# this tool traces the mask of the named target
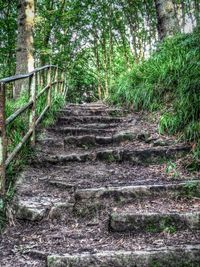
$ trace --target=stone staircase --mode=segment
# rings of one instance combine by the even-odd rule
[[[38,138],[36,156],[21,175],[17,185],[17,191],[13,206],[15,217],[15,224],[7,228],[0,240],[0,267],[42,266],[55,267],[126,267],[158,267],[165,266],[200,267],[200,182],[199,177],[192,177],[181,166],[181,157],[191,149],[188,145],[179,143],[173,138],[158,135],[156,129],[156,123],[146,121],[139,113],[133,114],[128,114],[121,109],[111,108],[102,103],[93,103],[80,105],[70,104],[64,109],[60,111],[56,124],[42,132]]]

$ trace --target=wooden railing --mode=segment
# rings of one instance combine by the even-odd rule
[[[18,75],[10,77],[0,80],[0,194],[5,195],[6,174],[6,170],[15,157],[16,157],[24,144],[30,139],[32,146],[35,146],[35,142],[36,136],[35,134],[37,125],[41,122],[44,116],[48,110],[51,106],[52,100],[52,91],[55,90],[54,94],[61,94],[65,99],[67,90],[66,82],[64,78],[64,71],[56,66],[52,65],[48,65],[43,67],[35,69],[33,72],[26,74],[22,75]],[[14,83],[20,80],[27,80],[28,84],[28,96],[29,98],[28,103],[16,110],[12,115],[7,118],[5,116],[5,110],[7,98],[6,95],[7,86]],[[6,127],[11,124],[14,120],[27,111],[29,109],[29,121],[28,130],[19,143],[9,155],[7,155],[7,140]],[[42,112],[36,115],[37,101],[46,93],[47,98],[46,105]]]

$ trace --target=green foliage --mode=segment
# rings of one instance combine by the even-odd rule
[[[199,182],[194,181],[191,181],[187,182],[182,190],[180,191],[179,196],[181,197],[185,197],[190,198],[195,197],[199,198],[200,196],[200,186]]]
[[[18,1],[16,0],[10,0],[8,1],[0,0],[0,45],[0,67],[1,65],[0,72],[0,79],[5,77],[8,76],[12,76],[15,71],[15,54],[16,50],[15,48],[17,32],[16,33],[17,23],[17,7]]]
[[[147,60],[133,67],[131,71],[122,73],[113,86],[110,97],[113,102],[132,106],[137,110],[141,109],[154,110],[164,110],[160,120],[159,131],[162,133],[167,132],[171,134],[179,132],[185,139],[199,143],[200,135],[200,85],[199,67],[200,57],[200,29],[198,28],[191,34],[182,34],[165,40],[165,42],[159,46],[157,51]],[[199,156],[199,151],[197,148],[195,156]]]
[[[165,170],[166,174],[171,175],[171,177],[176,178],[180,175],[179,174],[177,170],[177,166],[176,163],[175,163],[171,161],[170,161],[166,163],[168,164],[167,165]]]
[[[25,135],[27,131],[28,119],[28,112],[25,112],[25,113],[15,119],[14,122],[13,122],[6,127],[8,142],[8,153],[9,151],[10,153],[21,140],[23,135],[24,136]],[[20,98],[19,98],[16,100],[11,99],[11,100],[6,101],[6,118],[7,118],[11,115],[18,109],[24,105],[28,103],[28,95],[27,93],[23,93]]]
[[[46,116],[43,122],[42,121],[42,126],[45,127],[46,127],[54,123],[55,121],[55,117],[58,110],[62,108],[65,104],[65,100],[62,95],[57,94],[59,95],[54,94],[52,97],[52,103],[51,107]]]
[[[159,223],[152,222],[148,222],[147,226],[146,227],[146,231],[150,233],[165,232],[171,234],[175,233],[177,230],[174,224],[172,219],[169,217],[164,217],[166,218],[161,218],[159,222]]]

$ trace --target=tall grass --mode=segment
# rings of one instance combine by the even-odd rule
[[[194,142],[196,148],[195,153],[196,157],[200,158],[200,28],[197,28],[192,34],[182,34],[166,40],[163,44],[159,45],[157,51],[147,60],[139,64],[134,66],[130,72],[122,73],[113,86],[110,97],[112,102],[123,105],[133,106],[137,110],[143,109],[152,111],[155,110],[161,110],[162,114],[159,127],[161,133],[166,132],[173,134],[178,133],[187,140]]]

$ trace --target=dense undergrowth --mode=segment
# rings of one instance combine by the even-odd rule
[[[17,173],[23,169],[29,159],[33,156],[34,152],[31,147],[30,142],[24,145],[18,156],[15,159],[10,165],[7,170],[6,189],[6,195],[3,201],[0,197],[0,231],[3,226],[5,222],[6,203],[10,201],[14,195],[14,186]],[[21,141],[23,136],[28,132],[29,119],[28,112],[26,112],[19,117],[12,123],[7,127],[8,150],[8,154],[12,152],[17,145]],[[42,127],[46,127],[54,123],[56,113],[60,108],[64,106],[65,102],[63,96],[59,95],[52,95],[52,103],[51,107],[45,117],[40,126]],[[12,114],[18,109],[27,103],[28,103],[28,95],[24,92],[17,101],[13,100],[8,100],[6,103],[6,117],[8,117]],[[41,113],[46,105],[46,97],[44,96],[37,101],[36,113],[38,117]]]
[[[197,160],[200,158],[200,28],[197,28],[192,34],[182,34],[168,39],[158,47],[157,51],[147,60],[139,64],[134,66],[130,72],[122,73],[113,86],[110,96],[110,100],[116,104],[132,106],[136,110],[161,111],[161,117],[159,127],[161,133],[166,132],[173,134],[177,133],[186,140],[193,142],[194,151],[194,155]]]

